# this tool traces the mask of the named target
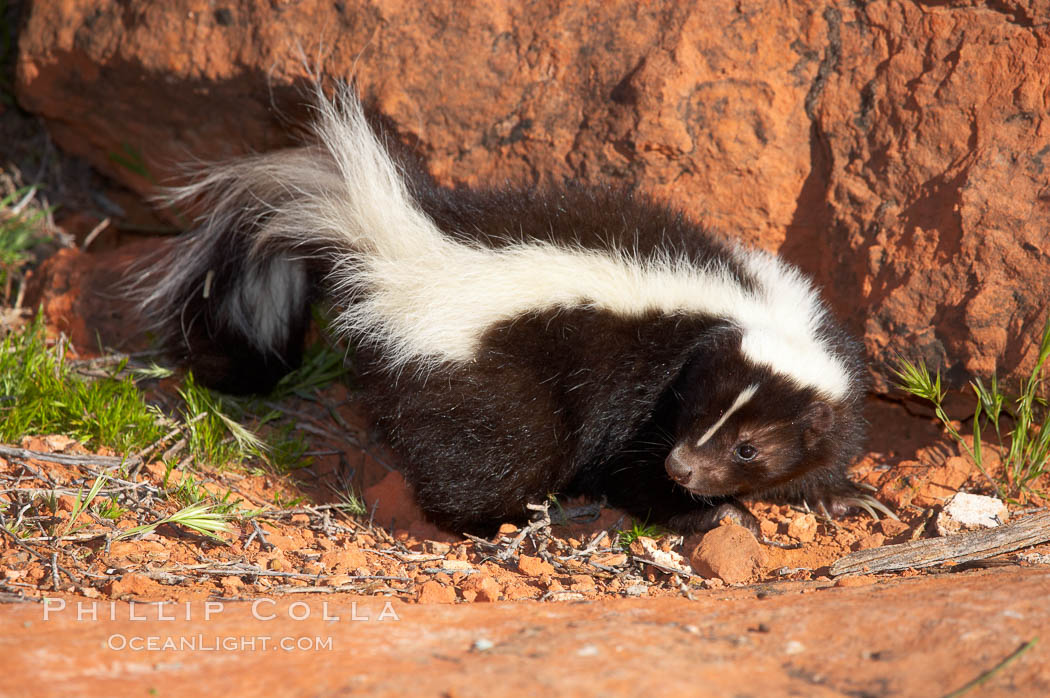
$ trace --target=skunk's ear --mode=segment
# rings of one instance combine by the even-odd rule
[[[806,408],[803,417],[804,428],[803,433],[804,444],[808,450],[812,448],[834,427],[834,413],[828,402],[816,401]]]

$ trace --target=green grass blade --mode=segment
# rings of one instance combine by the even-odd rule
[[[70,513],[70,517],[63,531],[62,536],[67,535],[72,529],[77,519],[90,505],[104,485],[108,478],[104,474],[100,474],[95,480],[86,497],[82,497],[83,491],[78,491],[73,509]]]
[[[114,537],[114,541],[119,540],[155,530],[159,526],[170,523],[182,525],[215,540],[226,543],[218,534],[230,532],[230,528],[228,522],[230,518],[229,514],[216,511],[216,505],[210,505],[202,502],[187,506],[173,514],[151,523],[134,527],[121,532]]]

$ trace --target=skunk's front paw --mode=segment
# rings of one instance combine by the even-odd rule
[[[758,519],[741,503],[733,500],[708,508],[695,510],[672,517],[668,522],[669,528],[684,534],[705,532],[717,527],[722,519],[728,518],[734,523],[749,529],[756,538],[761,538]]]

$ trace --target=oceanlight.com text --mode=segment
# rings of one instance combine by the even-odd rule
[[[242,652],[265,651],[301,652],[334,650],[332,637],[256,636],[224,636],[200,634],[190,634],[182,636],[164,635],[131,636],[117,633],[107,637],[107,648],[114,651],[155,652],[175,651],[206,652]]]

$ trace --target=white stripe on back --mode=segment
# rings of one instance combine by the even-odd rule
[[[621,249],[596,250],[535,241],[493,249],[458,240],[444,233],[412,198],[399,167],[370,128],[357,98],[347,87],[331,102],[319,94],[317,131],[320,146],[265,155],[212,171],[205,179],[180,191],[174,198],[190,198],[216,189],[206,227],[230,227],[240,216],[258,227],[254,249],[263,249],[271,239],[285,245],[305,242],[330,249],[337,264],[329,279],[341,303],[335,326],[359,342],[370,342],[383,352],[393,371],[414,363],[423,370],[444,362],[467,362],[475,359],[483,335],[494,326],[530,312],[577,307],[595,308],[630,318],[652,312],[697,314],[725,319],[740,329],[744,357],[837,400],[848,395],[852,377],[820,332],[826,311],[810,282],[792,266],[763,251],[733,247],[727,252],[754,281],[751,290],[742,285],[723,260],[699,266],[670,253],[645,259]],[[292,296],[300,292],[295,276],[271,269],[272,284],[284,286]],[[244,289],[256,291],[255,277],[242,281]],[[278,329],[264,324],[259,332],[274,336]],[[164,294],[167,284],[160,284],[154,294]]]

